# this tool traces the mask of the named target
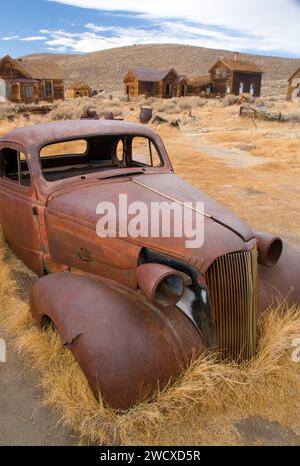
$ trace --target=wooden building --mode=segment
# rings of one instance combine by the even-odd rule
[[[17,103],[29,103],[41,101],[52,101],[58,99],[64,99],[64,81],[61,72],[55,62],[33,59],[14,59],[8,55],[0,60],[0,102],[10,101]]]
[[[212,82],[210,73],[205,75],[198,75],[192,76],[187,79],[187,95],[191,96],[194,95],[204,96],[208,96],[211,94],[212,90]]]
[[[215,95],[225,96],[227,94],[239,95],[247,92],[255,97],[259,97],[261,93],[262,71],[256,64],[250,61],[241,60],[238,53],[235,53],[232,60],[222,57],[213,65],[209,71],[212,83],[212,93]]]
[[[287,100],[290,101],[300,98],[300,68],[298,68],[289,79],[288,82],[288,87]]]
[[[92,95],[92,89],[89,85],[82,81],[80,82],[76,82],[69,86],[66,93],[66,97],[68,98],[87,97],[91,97]]]
[[[138,69],[129,70],[124,79],[125,90],[125,94],[134,97],[140,95],[152,96],[164,98],[168,98],[178,96],[182,96],[186,95],[187,87],[187,82],[184,77],[179,75],[173,68],[169,69],[160,70]]]

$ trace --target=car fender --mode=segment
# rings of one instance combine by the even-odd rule
[[[259,265],[259,277],[260,299],[260,309],[264,311],[274,304],[284,300],[288,306],[300,306],[300,252],[286,242],[283,242],[283,250],[279,260],[273,267],[266,267],[262,265]]]
[[[162,310],[138,297],[138,291],[121,289],[101,281],[82,275],[67,272],[47,275],[36,282],[31,291],[30,300],[31,312],[41,327],[45,316],[51,320],[61,336],[62,343],[70,349],[81,367],[96,398],[102,398],[107,405],[117,409],[127,409],[139,401],[145,400],[152,393],[180,375],[193,356],[199,355],[205,348],[200,333],[191,321],[175,306]]]

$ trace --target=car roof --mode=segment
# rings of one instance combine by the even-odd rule
[[[0,142],[12,142],[20,144],[24,146],[35,146],[40,147],[47,144],[59,141],[84,138],[95,136],[108,135],[119,135],[130,134],[149,137],[156,139],[156,133],[150,129],[142,125],[134,123],[117,120],[68,120],[64,121],[45,123],[32,125],[16,129],[4,135],[0,140]]]

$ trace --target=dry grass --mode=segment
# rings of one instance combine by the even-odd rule
[[[62,347],[58,335],[52,330],[42,331],[37,328],[29,312],[28,304],[18,298],[16,287],[12,285],[11,273],[14,268],[22,269],[23,265],[6,249],[5,245],[1,241],[0,252],[0,309],[1,321],[9,334],[13,337],[14,343],[28,367],[38,371],[40,384],[44,394],[44,403],[55,410],[62,423],[71,427],[77,434],[81,443],[128,444],[211,444],[242,444],[243,441],[235,427],[235,421],[253,415],[259,415],[278,422],[299,432],[299,373],[300,365],[291,361],[291,341],[300,334],[300,322],[299,309],[285,310],[283,306],[273,310],[262,318],[260,324],[261,337],[259,350],[256,358],[249,363],[241,366],[231,363],[217,363],[213,357],[206,356],[194,362],[179,381],[159,394],[150,402],[141,404],[126,412],[120,413],[105,407],[94,399],[85,379],[71,353]]]

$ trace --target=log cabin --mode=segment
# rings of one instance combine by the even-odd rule
[[[58,65],[54,62],[34,59],[14,59],[8,55],[0,60],[0,102],[10,101],[16,103],[36,103],[40,101],[46,101],[51,102],[58,99],[64,99],[64,81]]]
[[[131,97],[135,97],[140,95],[144,95],[147,97],[151,96],[163,98],[169,98],[177,96],[182,96],[186,95],[187,87],[187,82],[185,78],[177,73],[174,68],[161,70],[142,69],[138,68],[138,69],[129,70],[124,79],[125,90],[125,94]]]
[[[67,90],[66,95],[67,98],[89,97],[93,96],[92,95],[92,89],[89,85],[82,81],[80,82],[76,82],[70,85]]]
[[[212,81],[211,76],[210,74],[207,74],[203,75],[195,75],[188,78],[187,79],[187,95],[190,96],[196,95],[201,96],[208,96],[211,94],[212,90]]]
[[[289,79],[288,82],[288,88],[287,99],[288,101],[292,101],[300,99],[300,68],[298,68]]]
[[[247,92],[255,97],[260,97],[261,91],[262,76],[263,72],[256,64],[250,61],[241,60],[238,53],[234,53],[233,59],[226,59],[222,57],[211,67],[209,71],[212,83],[212,94],[217,95],[224,96],[227,94],[239,95]]]

